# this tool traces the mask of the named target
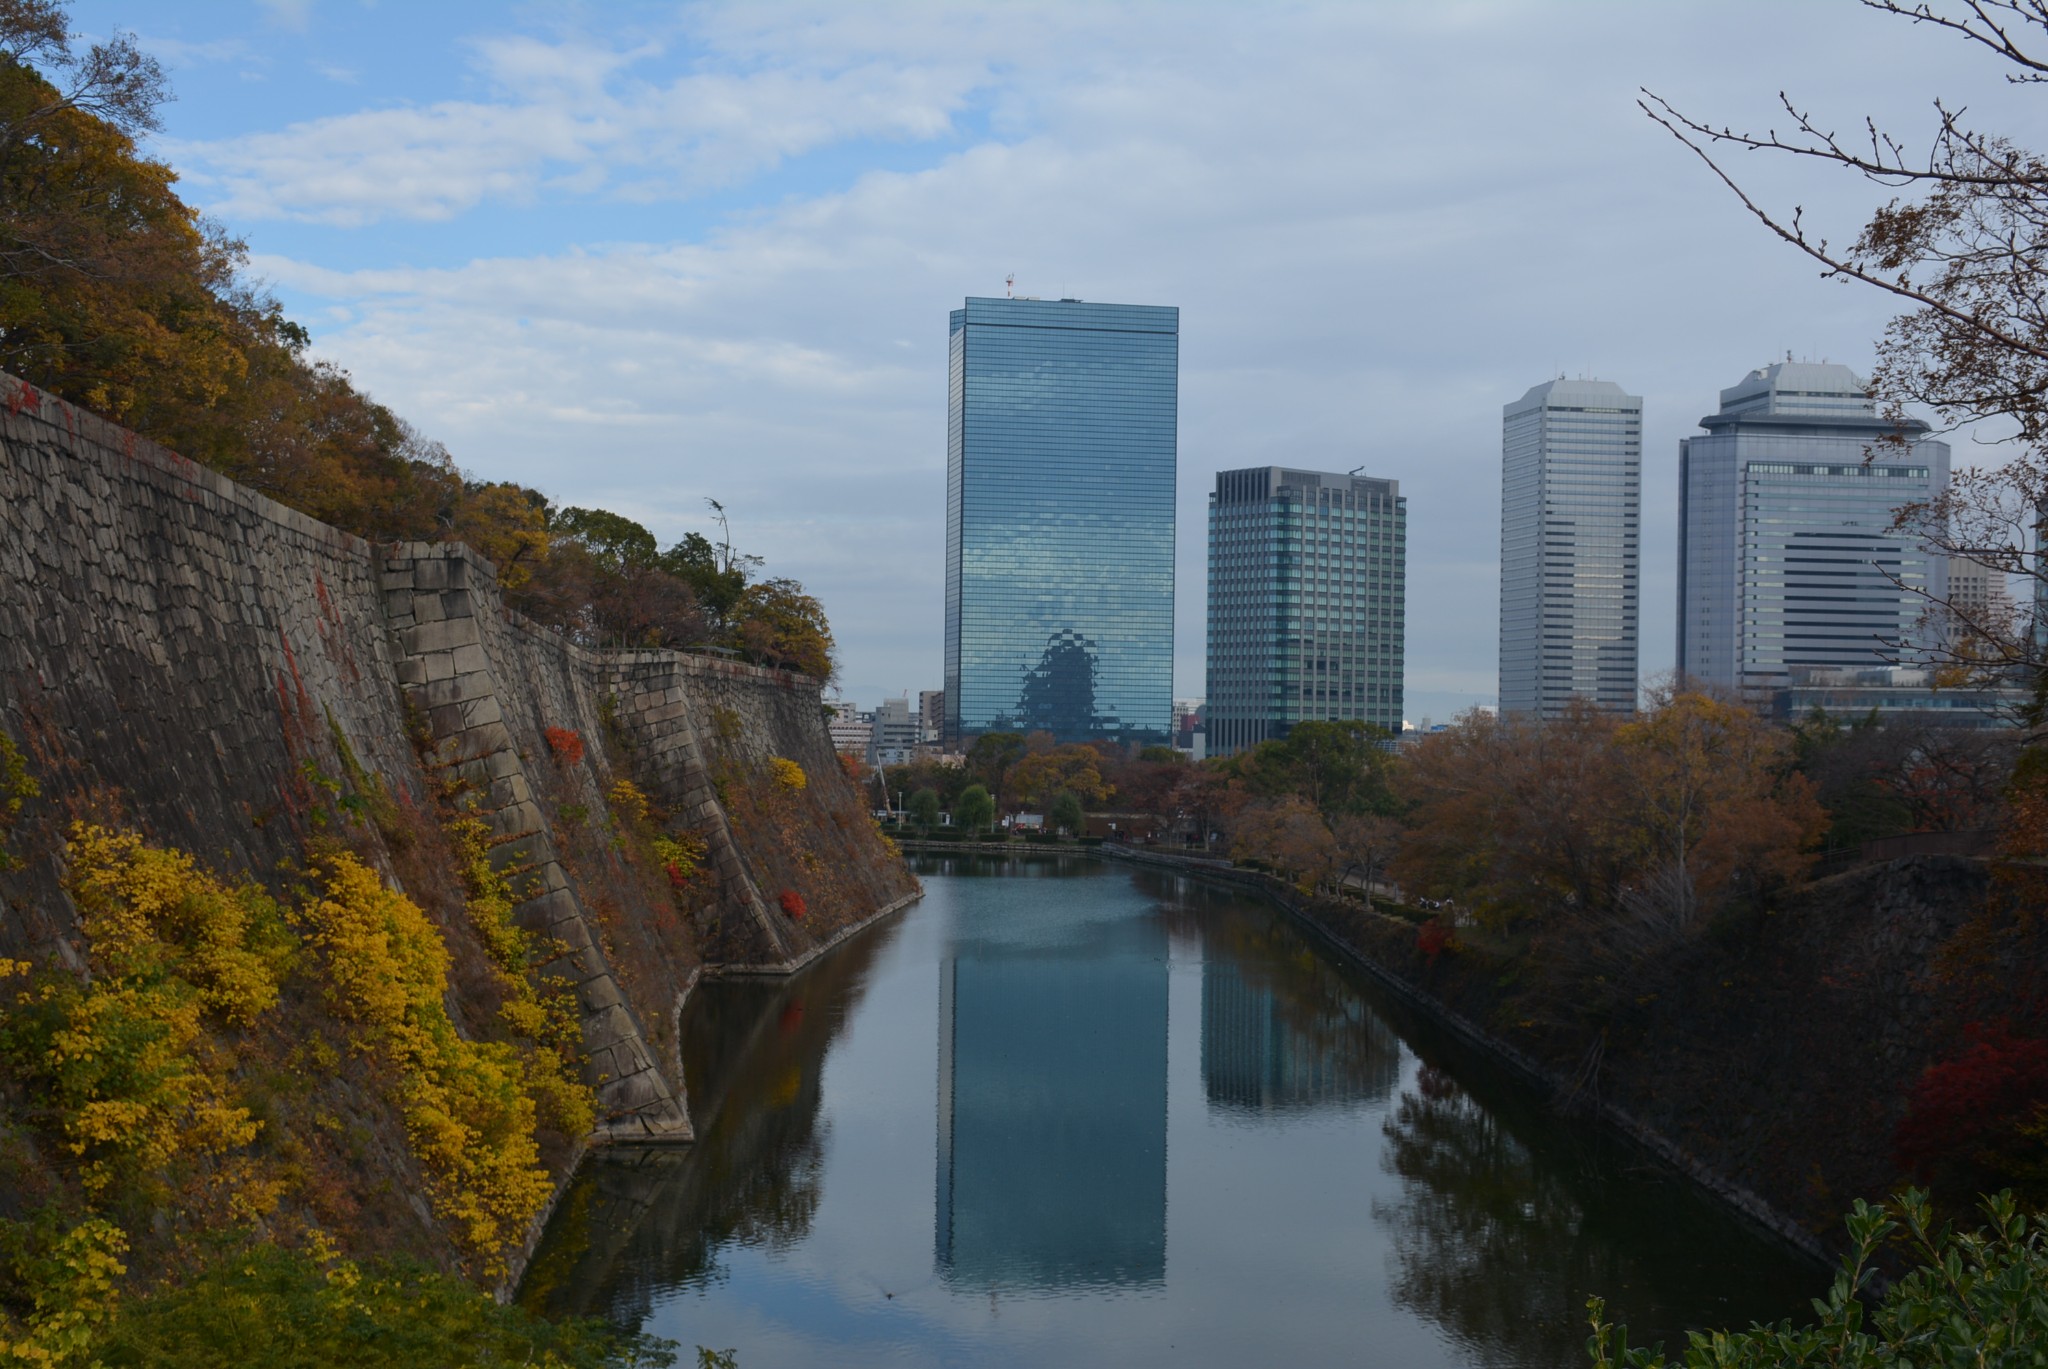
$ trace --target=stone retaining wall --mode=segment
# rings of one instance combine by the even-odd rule
[[[20,749],[41,791],[7,839],[19,866],[0,869],[0,955],[84,965],[77,915],[65,892],[64,843],[71,820],[108,821],[189,852],[230,878],[253,877],[285,895],[302,876],[309,838],[339,836],[436,917],[456,959],[450,1014],[472,1030],[491,1015],[490,971],[435,824],[452,795],[491,823],[493,865],[513,875],[518,921],[564,948],[549,971],[573,981],[603,1120],[598,1138],[687,1139],[672,1015],[679,990],[707,958],[737,968],[787,968],[917,895],[917,883],[876,832],[830,746],[816,680],[672,651],[589,652],[505,609],[491,564],[459,544],[373,545],[299,514],[103,420],[0,374],[0,732]],[[611,833],[608,794],[630,777],[664,806],[671,829],[705,839],[712,879],[706,904],[682,920],[659,873],[635,868]],[[359,775],[394,815],[390,829],[335,812],[333,796]],[[362,1101],[388,1165],[403,1167],[403,1128]],[[386,1238],[419,1254],[445,1239],[414,1201],[425,1231]],[[809,782],[795,793],[771,785],[774,757],[797,761]],[[576,732],[586,754],[572,764],[549,748],[548,728]],[[417,1173],[363,1174],[415,1196]]]

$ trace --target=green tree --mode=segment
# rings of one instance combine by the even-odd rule
[[[1054,798],[1049,810],[1049,820],[1055,829],[1078,835],[1083,829],[1086,816],[1080,798],[1070,790],[1062,790]]]
[[[966,766],[986,785],[1000,811],[1005,795],[1005,783],[1010,769],[1027,754],[1024,735],[1014,732],[989,732],[977,737],[967,751]]]
[[[915,790],[908,803],[908,816],[921,833],[929,833],[938,823],[941,812],[940,800],[936,791],[928,787]]]
[[[954,811],[954,824],[971,836],[985,830],[995,818],[995,806],[987,789],[976,783],[963,791],[956,803]]]
[[[1599,1297],[1588,1301],[1592,1328],[1586,1351],[1595,1369],[1661,1369],[1676,1364],[1691,1369],[1776,1369],[1793,1366],[1912,1366],[1919,1369],[1987,1369],[1992,1366],[2034,1366],[2048,1360],[2048,1245],[2041,1220],[2021,1216],[2009,1192],[1983,1200],[1989,1227],[1962,1234],[1936,1224],[1925,1194],[1908,1190],[1890,1212],[1858,1201],[1847,1221],[1852,1251],[1826,1297],[1815,1302],[1820,1321],[1800,1327],[1788,1321],[1743,1332],[1693,1331],[1681,1360],[1628,1345],[1627,1327],[1608,1324]],[[1869,1265],[1878,1250],[1900,1235],[1915,1268],[1885,1291],[1873,1310],[1867,1303],[1877,1274]]]

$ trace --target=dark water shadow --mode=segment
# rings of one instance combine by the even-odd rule
[[[1398,1180],[1399,1196],[1373,1205],[1393,1244],[1388,1287],[1395,1303],[1431,1321],[1481,1365],[1571,1365],[1584,1359],[1586,1297],[1597,1292],[1638,1341],[1683,1348],[1685,1329],[1805,1317],[1831,1275],[1811,1259],[1757,1230],[1632,1142],[1584,1118],[1562,1115],[1543,1091],[1387,992],[1369,973],[1259,899],[1155,870],[1143,870],[1137,882],[1158,898],[1176,935],[1201,938],[1204,953],[1203,1074],[1212,1112],[1247,1120],[1390,1096],[1400,1075],[1400,1045],[1419,1062],[1386,1114],[1381,1167]],[[1212,1043],[1211,985],[1220,985],[1217,1025],[1237,1028]],[[1257,1002],[1252,1013],[1225,1007],[1249,996]]]
[[[688,1147],[615,1147],[590,1155],[551,1221],[519,1290],[520,1304],[549,1315],[603,1316],[619,1325],[637,1327],[645,1321],[656,1297],[678,1285],[716,1279],[715,1252],[732,1240],[781,1249],[804,1239],[819,1202],[824,1139],[818,1122],[823,1059],[866,993],[870,972],[902,924],[895,918],[862,933],[791,977],[725,981],[692,996],[683,1013],[681,1048],[696,1143]]]

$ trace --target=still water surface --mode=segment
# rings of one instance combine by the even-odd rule
[[[1570,1122],[1320,952],[1262,902],[1150,870],[1073,858],[1006,864],[926,858],[926,899],[788,980],[718,982],[698,989],[684,1013],[685,1070],[697,1146],[603,1154],[587,1165],[556,1215],[521,1296],[546,1310],[599,1315],[695,1346],[737,1347],[743,1369],[804,1365],[1207,1365],[1566,1366],[1584,1363],[1583,1300],[1597,1290],[1640,1339],[1682,1340],[1682,1328],[1803,1314],[1826,1275],[1745,1229],[1617,1141]]]

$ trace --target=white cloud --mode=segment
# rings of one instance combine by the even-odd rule
[[[490,198],[518,202],[552,183],[576,194],[668,195],[729,181],[845,137],[940,138],[981,107],[995,132],[912,171],[871,172],[838,189],[764,206],[699,240],[559,248],[445,268],[336,271],[284,255],[257,264],[286,288],[349,312],[319,340],[379,397],[449,444],[467,466],[641,518],[667,539],[702,524],[704,496],[727,502],[740,543],[813,586],[834,616],[856,697],[938,681],[945,311],[1015,272],[1034,291],[1182,306],[1180,689],[1199,695],[1204,497],[1215,469],[1279,460],[1400,478],[1411,515],[1410,713],[1443,715],[1492,693],[1500,405],[1561,368],[1616,378],[1646,396],[1644,670],[1670,663],[1674,442],[1742,371],[1789,345],[1864,363],[1889,307],[1873,294],[1825,284],[1756,229],[1631,103],[1638,82],[1662,87],[1716,118],[1765,118],[1781,84],[1840,110],[1913,111],[1965,69],[1899,25],[1767,8],[1611,9],[1598,36],[1547,11],[1488,5],[1455,8],[766,10],[748,6],[699,12],[693,41],[716,58],[666,81],[636,79],[649,51],[517,41],[479,48],[497,99],[362,112],[191,152],[230,192],[229,220],[256,213],[364,223],[383,215],[450,216]],[[1867,205],[1860,188],[1747,162],[1762,191],[1853,228]],[[1768,54],[1755,49],[1744,16],[1776,26]],[[596,215],[581,242],[610,239]]]
[[[634,75],[662,54],[658,46],[612,47],[586,40],[504,36],[475,42],[472,65],[492,97],[367,110],[301,122],[280,130],[202,142],[166,140],[163,145],[207,198],[209,210],[237,222],[284,219],[359,226],[390,218],[440,222],[487,202],[529,203],[544,189],[590,195],[609,185],[632,201],[674,199],[725,186],[798,155],[852,139],[928,139],[941,137],[987,74],[978,61],[903,64],[864,56],[828,63],[735,66],[731,55],[713,52],[663,80]]]
[[[272,22],[281,27],[297,32],[304,32],[309,25],[313,0],[257,0],[258,5],[269,15]]]

